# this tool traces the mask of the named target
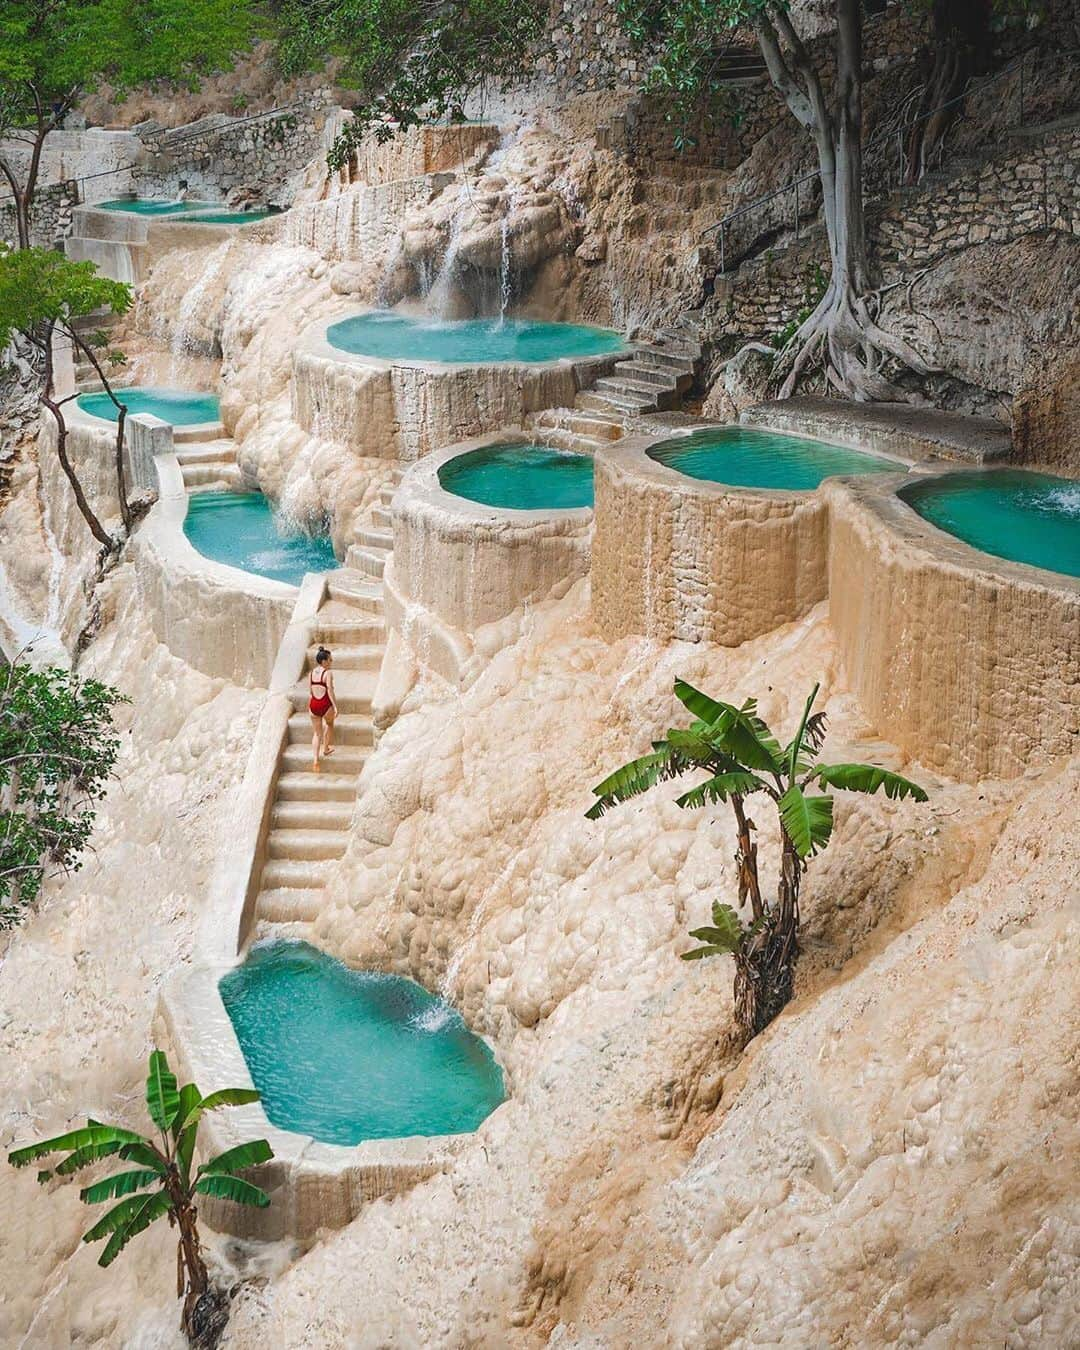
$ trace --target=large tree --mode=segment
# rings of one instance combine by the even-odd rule
[[[106,334],[83,328],[82,322],[100,313],[124,314],[133,302],[130,286],[99,275],[95,263],[70,261],[60,253],[34,248],[13,251],[0,243],[0,351],[4,350],[15,335],[21,336],[35,352],[41,373],[39,400],[56,425],[56,452],[78,507],[95,539],[107,553],[114,553],[122,541],[111,536],[89,502],[67,449],[68,428],[65,407],[77,397],[75,390],[63,396],[57,388],[56,365],[59,338],[70,344],[74,352],[90,363],[117,410],[117,427],[114,443],[114,461],[118,499],[124,530],[131,525],[124,460],[125,407],[111,386],[105,368],[124,357],[116,351],[107,351]]]
[[[46,140],[82,98],[105,82],[121,97],[135,86],[161,80],[191,79],[201,73],[229,67],[233,57],[248,44],[254,34],[255,12],[251,0],[5,0],[0,7],[0,136],[7,148],[0,155],[0,170],[14,197],[19,247],[29,247],[32,209]],[[11,153],[21,145],[21,156]]]
[[[291,74],[334,57],[339,64],[337,77],[343,85],[357,90],[353,117],[330,153],[331,167],[340,167],[363,135],[373,126],[381,139],[424,120],[459,119],[467,97],[488,90],[504,90],[530,76],[548,27],[547,5],[529,0],[285,0],[279,15],[281,34],[280,56],[285,72]]]

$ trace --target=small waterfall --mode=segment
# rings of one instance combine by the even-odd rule
[[[511,259],[509,241],[509,209],[501,221],[500,286],[500,296],[499,323],[500,327],[504,325],[511,297]]]
[[[228,254],[230,243],[226,240],[213,251],[206,260],[202,273],[186,293],[177,311],[173,322],[170,349],[169,383],[176,386],[180,381],[180,362],[184,356],[194,354],[195,344],[192,329],[193,321],[212,284],[218,279]]]

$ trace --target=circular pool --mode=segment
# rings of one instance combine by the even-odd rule
[[[372,311],[333,323],[325,333],[330,346],[350,354],[392,361],[436,362],[450,364],[535,364],[564,359],[579,359],[617,353],[627,346],[619,332],[585,325],[510,319],[478,319],[451,321],[405,315],[390,311]]]
[[[476,1129],[505,1097],[502,1073],[486,1043],[469,1031],[457,1010],[401,976],[353,970],[305,943],[276,941],[254,947],[243,964],[223,977],[218,986],[267,1117],[274,1125],[332,1144],[354,1145],[366,1140],[456,1134]]]
[[[116,398],[125,405],[129,414],[149,413],[174,426],[186,426],[216,423],[219,419],[219,401],[216,395],[161,387],[134,386],[114,389]],[[81,393],[76,402],[82,410],[92,416],[112,422],[118,421],[118,410],[107,393]]]
[[[439,483],[447,491],[459,497],[488,506],[520,510],[561,510],[589,507],[593,505],[593,462],[591,457],[531,443],[507,443],[484,447],[464,453],[444,463],[438,470]]]
[[[266,498],[258,492],[207,492],[190,495],[184,523],[184,533],[196,551],[211,560],[297,586],[307,572],[326,572],[338,566],[330,540],[324,536],[313,536],[291,528],[275,514]]]
[[[805,437],[733,425],[713,428],[671,438],[648,447],[648,458],[689,477],[735,487],[792,490],[814,490],[826,477],[896,470],[902,466],[887,460]]]
[[[924,519],[975,548],[1013,562],[1023,563],[1080,578],[1080,482],[1020,469],[995,469],[953,473],[921,481],[900,489],[899,496]]]

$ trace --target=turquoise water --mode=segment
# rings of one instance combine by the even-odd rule
[[[495,507],[527,510],[564,509],[593,506],[593,461],[589,456],[567,452],[529,443],[512,443],[481,448],[461,455],[445,463],[438,471],[439,483],[449,492],[472,501]]]
[[[311,1135],[322,1142],[349,1145],[372,1139],[453,1134],[474,1130],[505,1098],[502,1073],[486,1043],[469,1031],[457,1011],[406,978],[352,970],[304,942],[274,942],[254,947],[244,963],[221,979],[219,988],[268,1118],[277,1127]]]
[[[185,201],[135,197],[110,200],[90,204],[96,209],[118,211],[147,216],[173,215],[200,209],[215,209],[220,207],[221,203],[192,200]]]
[[[228,209],[223,203],[198,200],[177,201],[148,198],[122,198],[93,204],[95,209],[126,212],[142,216],[167,217],[177,220],[208,224],[236,224],[249,223],[277,213],[277,208],[259,208],[245,211]]]
[[[815,489],[826,477],[884,471],[896,471],[904,466],[841,447],[802,437],[738,426],[728,426],[693,433],[654,445],[646,452],[650,458],[690,477],[740,487],[797,490]]]
[[[150,413],[175,426],[184,426],[218,422],[219,416],[219,402],[216,395],[162,387],[135,386],[115,389],[116,396],[127,408],[129,414]],[[77,405],[91,415],[115,422],[119,416],[116,408],[106,393],[87,393],[78,396]]]
[[[626,344],[620,334],[611,330],[589,326],[521,320],[480,319],[451,321],[412,317],[389,311],[374,311],[332,324],[326,332],[329,345],[349,353],[379,358],[452,363],[537,363],[563,358],[579,358],[621,351]]]
[[[1080,576],[1080,482],[1024,470],[997,469],[985,471],[949,474],[916,483],[902,489],[898,495],[924,519],[978,549],[1015,562],[1025,563],[1072,576]]]
[[[183,531],[196,551],[211,560],[297,586],[307,572],[321,572],[338,567],[329,538],[289,530],[274,514],[267,499],[259,492],[207,492],[190,495]]]

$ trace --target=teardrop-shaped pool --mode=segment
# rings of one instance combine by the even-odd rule
[[[304,942],[274,941],[255,946],[242,964],[221,978],[219,989],[268,1119],[275,1125],[331,1144],[354,1145],[372,1139],[456,1134],[474,1130],[505,1098],[502,1073],[488,1045],[470,1031],[457,1011],[405,977],[352,969]]]

